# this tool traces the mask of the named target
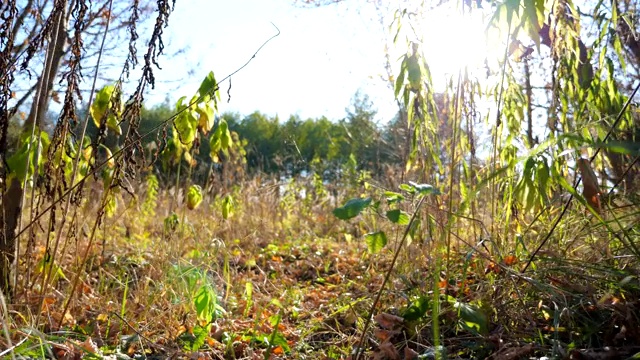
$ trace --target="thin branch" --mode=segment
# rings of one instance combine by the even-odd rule
[[[96,165],[94,169],[88,172],[86,176],[79,180],[76,184],[72,184],[60,197],[55,200],[28,224],[15,235],[16,238],[21,235],[38,221],[42,216],[50,211],[73,191],[83,183],[83,181],[93,176],[108,163],[127,150],[134,146],[136,144],[129,144],[113,152],[111,156],[107,158],[101,163]],[[165,126],[168,122],[172,121],[176,118],[183,112],[204,99],[204,97],[210,94],[202,94],[202,95],[190,103],[184,108],[163,121],[146,133],[141,135],[141,139],[155,134],[160,129]],[[220,81],[216,85],[210,92],[214,93],[219,90],[219,85],[244,68],[254,59],[259,51],[268,43],[276,37],[280,35],[281,33],[278,27],[272,23],[278,32],[264,42],[246,63]]]
[[[556,228],[566,213],[574,197],[571,193],[563,207],[562,211],[545,237],[540,244],[532,254],[524,267],[520,272],[524,274],[539,252],[553,234]],[[634,97],[640,88],[640,81],[628,98],[623,107],[618,114],[614,122],[610,128],[602,142],[605,143],[609,138],[619,123]],[[599,153],[602,148],[598,147],[589,161],[592,162]],[[575,188],[579,185],[582,179],[580,178],[576,181]]]
[[[404,233],[395,250],[390,266],[385,275],[382,285],[379,289],[368,313],[356,353],[354,359],[358,360],[362,352],[367,332],[377,305],[380,300],[383,291],[390,278],[391,273],[392,273],[401,250],[420,210],[426,198],[425,194],[419,201],[409,223],[406,227]]]

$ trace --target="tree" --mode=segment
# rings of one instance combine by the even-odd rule
[[[377,113],[367,95],[357,92],[352,100],[351,107],[346,109],[347,113],[344,126],[349,140],[350,148],[350,154],[354,155],[359,163],[360,167],[374,170],[374,172],[378,172],[380,168],[380,163],[382,159],[382,148],[380,131],[375,121],[375,117]]]
[[[279,118],[270,119],[265,115],[258,112],[255,112],[244,118],[238,128],[239,134],[251,144],[247,150],[247,162],[249,167],[270,172],[272,171],[283,170],[285,152],[283,150],[284,144],[280,132]]]
[[[97,60],[111,45],[115,48],[121,45],[120,37],[128,37],[129,50],[117,53],[125,57],[121,79],[129,76],[129,70],[138,64],[136,42],[138,38],[136,26],[151,9],[147,2],[103,1],[91,7],[84,1],[50,0],[37,2],[29,0],[18,3],[14,0],[3,2],[0,11],[3,21],[0,27],[0,142],[0,155],[3,164],[0,179],[2,183],[2,214],[0,218],[0,287],[5,293],[10,294],[9,270],[16,250],[16,231],[22,211],[22,202],[24,191],[24,179],[14,178],[7,189],[8,174],[14,170],[6,167],[7,132],[9,121],[31,95],[35,94],[23,127],[29,139],[41,137],[45,116],[51,100],[60,101],[60,93],[64,93],[63,109],[57,121],[53,136],[56,141],[49,146],[50,155],[61,152],[71,134],[71,129],[77,121],[76,105],[82,98],[82,69],[97,68]],[[158,16],[143,65],[143,80],[139,83],[137,91],[128,104],[126,121],[130,129],[135,132],[140,121],[134,117],[142,102],[142,92],[146,84],[154,84],[152,65],[157,65],[156,58],[162,51],[161,34],[171,8],[166,1],[158,1],[157,6]],[[11,108],[9,104],[18,92],[14,90],[16,84],[28,86]],[[68,189],[50,188],[46,196],[52,197]],[[48,176],[59,177],[62,167],[48,169]],[[109,28],[110,42],[103,43]],[[84,141],[81,135],[76,141],[81,147]],[[35,81],[29,82],[33,73],[38,74]],[[120,94],[121,82],[117,87],[116,93]],[[127,150],[125,157],[131,156],[132,152]]]

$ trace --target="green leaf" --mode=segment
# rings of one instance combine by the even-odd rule
[[[539,14],[539,8],[538,6],[539,0],[523,0],[525,10],[524,19],[524,26],[528,31],[531,38],[536,44],[539,49],[540,46],[540,37],[539,32],[544,21],[543,14]],[[544,2],[542,5],[544,11]]]
[[[210,156],[214,163],[220,162],[219,161],[218,153],[221,151],[220,129],[218,126],[218,129],[211,135],[209,140],[210,152]]]
[[[201,97],[204,97],[202,101],[207,101],[214,96],[213,92],[217,90],[217,83],[214,76],[214,72],[210,72],[203,80],[199,88],[198,92]]]
[[[369,233],[364,236],[370,253],[376,253],[380,251],[387,243],[387,239],[386,234],[382,231],[376,231],[378,232]]]
[[[249,281],[245,282],[245,286],[244,299],[246,303],[245,308],[243,315],[246,317],[248,317],[250,311],[253,305],[253,284]]]
[[[281,321],[281,317],[280,314],[273,314],[275,315],[271,315],[268,319],[272,327],[276,327],[280,322]]]
[[[105,151],[105,156],[107,160],[107,167],[112,169],[114,168],[116,164],[114,159],[113,156],[111,149],[109,149],[106,145],[102,144],[100,144],[99,147],[103,148]],[[87,149],[91,149],[90,147]],[[75,153],[74,156],[75,158]]]
[[[193,185],[188,189],[187,198],[187,207],[191,210],[193,210],[199,206],[203,199],[203,197],[202,188],[198,185]]]
[[[202,107],[196,107],[196,111],[199,116],[198,121],[198,127],[205,135],[213,128],[215,121],[215,114],[214,109],[210,106],[208,102]]]
[[[287,340],[283,334],[279,332],[275,333],[273,333],[270,337],[270,344],[272,347],[276,347],[280,346],[285,353],[288,354],[291,350],[287,341]]]
[[[179,141],[176,135],[176,138],[172,138],[168,139],[167,143],[164,149],[161,154],[161,157],[163,162],[163,166],[167,166],[168,163],[176,163],[181,159],[183,147],[179,146]]]
[[[419,218],[415,218],[409,230],[407,237],[407,245],[411,244],[411,243],[416,237],[416,233],[418,233],[421,228],[422,222]]]
[[[216,129],[212,134],[209,141],[210,149],[210,156],[214,162],[218,162],[219,160],[218,154],[220,151],[227,152],[229,148],[233,146],[233,139],[230,131],[229,131],[227,122],[221,119],[219,124]]]
[[[350,199],[344,206],[337,208],[333,210],[333,214],[338,218],[343,220],[347,220],[352,218],[358,215],[367,207],[371,204],[372,198],[356,198],[354,199]]]
[[[400,184],[399,187],[402,190],[410,193],[414,193],[415,192],[415,188],[407,184]]]
[[[112,130],[117,135],[122,135],[122,131],[120,126],[118,117],[112,112],[108,116],[106,125],[108,129]]]
[[[384,196],[385,196],[388,203],[389,204],[391,204],[402,201],[406,198],[401,194],[396,192],[386,191],[385,190]]]
[[[187,105],[183,104],[183,103],[186,98],[186,96],[181,96],[176,103],[176,109],[177,111],[181,111],[187,108]]]
[[[16,180],[20,182],[21,186],[27,176],[31,177],[33,170],[33,166],[29,166],[29,171],[27,171],[28,153],[26,149],[23,151],[19,151],[14,154],[6,160],[8,167],[10,171],[9,176],[12,181]],[[31,161],[29,159],[30,165],[32,165]]]
[[[197,318],[206,322],[209,323],[215,319],[216,311],[216,295],[213,289],[210,285],[202,285],[198,290],[194,298],[194,304],[196,308]]]
[[[433,194],[438,195],[440,194],[439,190],[434,187],[434,186],[427,184],[419,184],[410,181],[409,184],[410,185],[421,195],[428,195]]]
[[[6,160],[10,171],[9,176],[11,180],[15,179],[19,181],[21,185],[24,183],[25,178],[31,178],[35,171],[37,161],[38,168],[42,172],[44,160],[44,155],[48,150],[50,142],[48,134],[46,132],[42,131],[39,136],[36,132],[32,137],[30,133],[26,133],[21,136],[20,143],[20,149]],[[27,170],[27,162],[29,162],[29,166]]]
[[[164,223],[164,227],[166,232],[170,232],[175,231],[179,223],[179,219],[177,214],[173,211],[172,214],[166,217],[163,222]]]
[[[220,133],[221,137],[220,136],[221,146],[222,150],[225,151],[229,149],[233,144],[231,134],[228,128],[228,124],[223,120],[221,120],[219,125],[220,129]]]
[[[547,163],[546,159],[542,158],[539,162],[537,168],[536,175],[538,184],[538,188],[539,194],[542,198],[542,200],[546,200],[546,198],[549,192],[550,182],[550,169]]]
[[[410,220],[410,215],[405,212],[401,210],[397,209],[393,210],[386,211],[386,215],[388,219],[394,223],[401,225],[405,225],[409,224]]]
[[[109,193],[105,206],[105,213],[107,217],[111,217],[116,214],[117,208],[117,200],[116,196],[112,193]]]
[[[419,298],[414,301],[411,305],[402,312],[402,316],[405,320],[410,321],[414,321],[419,319],[426,315],[427,312],[430,307],[430,299],[424,296],[420,296]]]
[[[405,78],[407,57],[406,58],[406,54],[401,65],[401,69],[397,79],[396,79],[394,91],[396,99],[397,98],[404,83]]]
[[[195,352],[203,346],[209,333],[211,328],[211,324],[206,325],[208,326],[203,327],[199,326],[195,326],[192,331],[193,331],[193,338],[191,343],[190,350]]]
[[[488,325],[487,316],[479,309],[467,303],[459,302],[455,302],[454,306],[458,311],[458,313],[462,321],[462,324],[464,328],[470,331],[481,334],[486,334],[488,331]]]
[[[101,127],[100,126],[100,122],[110,107],[110,100],[116,86],[111,85],[107,85],[100,90],[96,94],[95,98],[90,108],[90,114],[92,117],[97,128]]]
[[[421,85],[421,79],[422,75],[418,57],[417,54],[413,54],[413,55],[407,58],[407,71],[409,83],[412,89],[416,90],[420,89]]]
[[[177,131],[179,139],[182,144],[189,145],[194,141],[197,133],[197,127],[198,121],[190,110],[182,111],[174,121],[174,126]]]
[[[106,85],[97,94],[90,108],[90,112],[95,124],[98,129],[102,120],[110,110],[112,106],[112,97],[114,96],[115,86],[113,85]],[[120,114],[115,114],[112,112],[108,114],[106,121],[107,128],[113,131],[118,135],[122,135],[122,131],[119,125],[119,119]]]
[[[596,147],[608,150],[608,151],[621,154],[637,156],[640,155],[640,143],[631,141],[621,141],[611,140],[605,143],[601,142],[596,142]]]
[[[464,181],[462,181],[458,184],[460,184],[460,194],[463,201],[464,202],[468,202],[470,198],[469,197],[469,190],[467,186]]]
[[[222,215],[225,220],[228,219],[229,216],[233,214],[235,202],[232,196],[229,194],[223,199],[222,206]]]

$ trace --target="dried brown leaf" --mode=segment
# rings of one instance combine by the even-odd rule
[[[404,352],[404,359],[407,360],[414,360],[418,359],[419,355],[417,352],[412,349],[408,347],[405,347]]]
[[[398,351],[392,343],[387,341],[380,344],[379,349],[387,358],[387,359],[396,360],[400,360],[400,355]]]
[[[386,329],[394,329],[400,326],[404,323],[404,319],[398,316],[386,313],[381,313],[376,315],[374,319],[379,326]]]
[[[588,204],[598,212],[601,210],[600,200],[599,198],[600,194],[600,190],[597,177],[594,172],[588,159],[580,158],[577,162],[580,173],[582,177],[583,189],[583,195]]]

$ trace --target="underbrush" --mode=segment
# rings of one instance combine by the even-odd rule
[[[22,240],[15,296],[4,311],[2,356],[45,358],[299,358],[456,359],[479,358],[510,359],[551,357],[580,358],[627,358],[640,350],[638,259],[636,249],[639,228],[637,211],[632,206],[609,210],[604,224],[576,205],[556,228],[551,227],[559,209],[550,204],[535,220],[526,214],[515,218],[501,237],[488,232],[492,225],[504,225],[480,212],[475,219],[446,212],[442,196],[419,183],[391,189],[366,178],[362,187],[334,189],[311,177],[283,181],[250,179],[224,192],[208,196],[190,211],[182,191],[160,189],[152,178],[134,196],[119,194],[120,208],[100,224],[93,245],[89,240],[97,205],[87,198],[70,221],[72,229],[55,256],[42,235]],[[349,209],[349,197],[361,205],[348,216],[341,216],[335,208]],[[533,257],[535,249],[551,231],[550,241]]]

